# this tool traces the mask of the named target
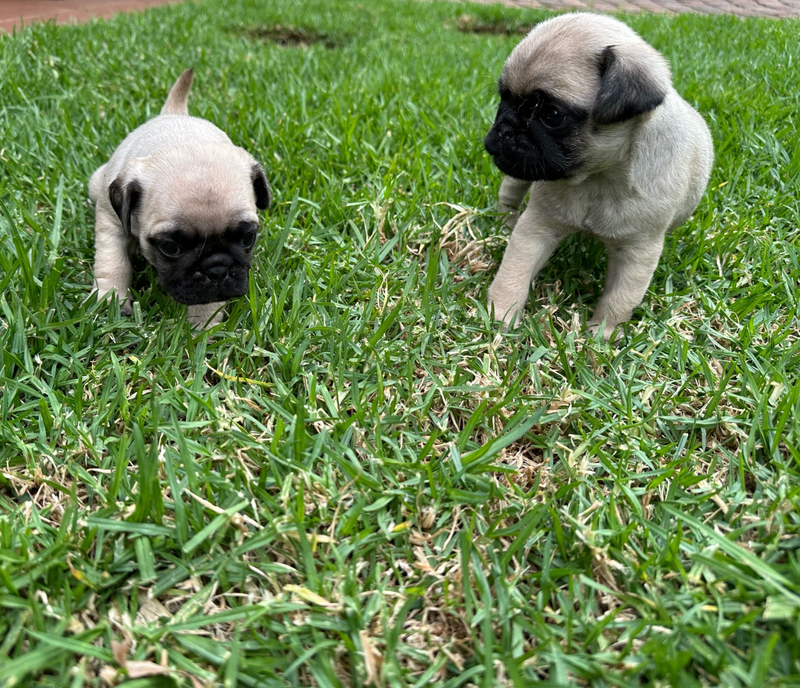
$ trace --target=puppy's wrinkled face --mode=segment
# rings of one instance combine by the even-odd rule
[[[158,272],[160,284],[175,300],[187,305],[193,305],[225,301],[245,294],[248,289],[248,274],[250,269],[252,252],[258,235],[259,224],[257,218],[238,219],[234,216],[217,226],[199,226],[183,218],[177,218],[161,228],[157,235],[148,237],[149,250],[145,253]]]
[[[494,123],[484,140],[485,148],[501,171],[510,176],[525,181],[554,181],[591,173],[619,159],[614,147],[624,151],[624,145],[632,130],[631,120],[659,106],[671,85],[669,70],[661,55],[621,22],[601,15],[576,13],[561,15],[540,24],[514,49],[505,64],[499,82],[500,103]]]
[[[230,145],[211,146],[178,146],[151,156],[132,160],[122,175],[109,187],[109,197],[126,233],[137,242],[142,254],[156,268],[160,284],[176,300],[188,306],[219,302],[243,295],[248,291],[248,276],[259,227],[258,210],[268,208],[270,201],[270,190],[262,168],[243,150]]]
[[[581,167],[581,153],[584,143],[581,130],[589,115],[588,110],[568,103],[554,97],[546,91],[537,89],[526,93],[516,94],[501,81],[499,92],[501,100],[493,126],[485,137],[485,148],[501,171],[515,178],[529,181],[566,179]]]

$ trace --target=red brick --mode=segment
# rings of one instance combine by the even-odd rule
[[[159,5],[171,4],[183,0],[0,0],[0,30],[10,31],[15,27],[30,24],[34,22],[54,20],[60,24],[86,21],[97,16],[107,18],[117,13],[136,11]]]
[[[709,14],[732,14],[742,16],[785,17],[800,17],[800,0],[539,0],[538,4],[549,8],[582,9],[613,12],[621,10],[634,12],[638,10],[649,12],[671,13],[691,12]],[[477,0],[481,2],[490,2],[494,1],[511,6],[520,6],[520,0]]]

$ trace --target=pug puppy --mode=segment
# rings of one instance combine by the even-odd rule
[[[128,293],[132,276],[131,256],[138,249],[155,268],[161,285],[174,299],[188,306],[188,320],[196,327],[209,327],[221,322],[224,301],[247,293],[252,252],[259,230],[259,212],[270,205],[270,188],[263,169],[248,152],[234,145],[225,133],[206,120],[189,116],[187,104],[194,73],[189,68],[175,82],[159,115],[129,133],[107,162],[94,172],[89,183],[89,198],[96,206],[94,287],[99,299],[115,294],[124,301],[123,315],[132,312]]]
[[[685,222],[695,209],[706,188],[713,159],[713,143],[705,120],[673,89],[669,67],[663,57],[624,23],[602,14],[576,13],[559,15],[536,26],[508,57],[499,80],[500,103],[494,123],[484,140],[485,149],[505,176],[499,191],[499,210],[509,213],[506,222],[513,229],[500,267],[488,293],[489,310],[507,327],[519,324],[531,282],[562,240],[578,231],[600,238],[609,252],[605,290],[588,324],[593,336],[601,328],[607,341],[617,325],[629,319],[645,293],[660,258],[666,233]],[[521,216],[517,211],[527,192],[530,200]]]

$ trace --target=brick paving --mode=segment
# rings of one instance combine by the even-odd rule
[[[13,28],[39,21],[55,20],[59,24],[86,21],[93,17],[109,17],[116,13],[136,11],[150,7],[180,2],[182,0],[0,0],[0,31],[11,32]]]
[[[608,12],[624,11],[629,12],[677,13],[690,12],[709,14],[724,14],[778,18],[787,18],[800,17],[800,0],[471,0],[484,4],[500,2],[506,5],[527,8],[544,8],[557,10],[566,8]]]
[[[496,3],[525,8],[543,8],[556,10],[577,9],[610,12],[616,11],[666,13],[694,12],[708,14],[725,14],[779,18],[800,17],[800,0],[472,0],[483,4]],[[96,16],[107,17],[120,12],[136,11],[154,6],[175,3],[183,0],[0,0],[0,30],[10,31],[14,28],[38,21],[54,20],[58,23],[64,23],[84,21]]]

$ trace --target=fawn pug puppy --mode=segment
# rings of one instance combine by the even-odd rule
[[[674,90],[666,59],[625,24],[611,17],[588,13],[560,14],[536,26],[509,55],[499,80],[500,103],[494,123],[484,140],[485,149],[505,176],[499,191],[499,210],[509,212],[506,222],[513,229],[500,267],[488,293],[490,310],[506,327],[518,324],[528,296],[529,285],[563,239],[578,230],[597,237],[606,245],[609,256],[605,290],[588,324],[593,335],[604,325],[604,337],[607,341],[618,324],[628,320],[645,293],[660,258],[666,233],[687,220],[704,194],[713,160],[713,143],[704,119]],[[531,198],[521,216],[516,212],[528,190]]]
[[[130,302],[127,296],[132,276],[131,256],[137,248],[156,269],[161,286],[176,300],[187,305],[189,322],[198,327],[208,327],[222,321],[221,308],[226,300],[246,294],[252,253],[259,227],[258,211],[270,205],[270,189],[263,169],[246,150],[233,145],[226,134],[208,121],[188,115],[187,103],[194,72],[189,68],[173,84],[160,114],[131,132],[104,165],[94,172],[89,183],[89,197],[96,205],[94,287],[99,299],[114,291],[125,302],[122,313],[131,314]]]

